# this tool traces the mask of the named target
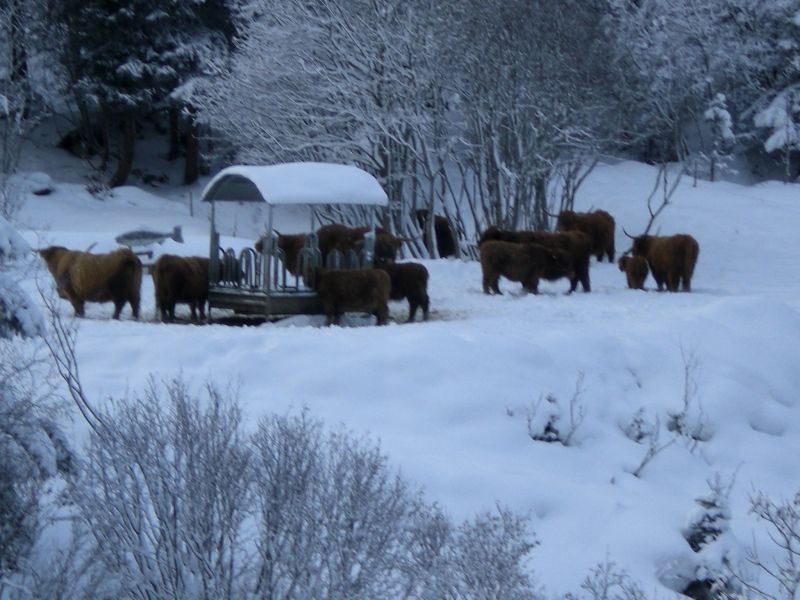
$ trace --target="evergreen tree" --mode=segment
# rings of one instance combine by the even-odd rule
[[[93,114],[98,115],[106,135],[111,127],[120,127],[119,162],[110,182],[110,186],[123,185],[133,165],[137,122],[142,117],[165,107],[167,98],[179,86],[202,70],[211,58],[229,43],[233,28],[229,0],[206,1],[193,0],[60,0],[58,17],[65,28],[64,45],[64,58],[69,67],[74,91],[84,121],[91,120]]]

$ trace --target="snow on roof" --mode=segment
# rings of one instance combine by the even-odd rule
[[[202,201],[241,201],[264,202],[271,205],[302,204],[340,204],[385,206],[389,203],[386,193],[372,175],[355,166],[328,163],[298,162],[264,166],[248,166],[240,165],[228,167],[219,172],[208,184],[203,191]]]

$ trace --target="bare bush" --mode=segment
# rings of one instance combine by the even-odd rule
[[[322,599],[394,597],[401,588],[399,565],[407,550],[406,533],[420,507],[420,501],[402,478],[392,473],[378,447],[366,441],[359,441],[344,433],[323,435],[320,424],[304,414],[296,417],[273,416],[262,421],[253,439],[255,495],[258,511],[257,574],[255,592],[259,598],[284,599],[313,597]]]
[[[58,423],[64,416],[64,405],[54,394],[50,381],[49,366],[39,340],[26,340],[16,337],[0,338],[0,598],[18,586],[27,586],[31,575],[29,564],[34,548],[50,518],[50,509],[60,487],[54,484],[74,468],[73,454]]]
[[[444,597],[456,600],[518,600],[539,598],[544,596],[537,588],[526,567],[530,553],[537,544],[528,530],[528,520],[499,505],[496,513],[484,513],[465,523],[456,531],[449,563],[452,580]]]
[[[707,418],[697,397],[698,393],[698,376],[700,365],[699,360],[694,352],[686,353],[682,347],[681,352],[684,369],[684,385],[681,410],[674,412],[668,412],[667,429],[681,438],[692,453],[696,449],[699,443],[711,440],[712,431]]]
[[[646,416],[644,409],[640,409],[636,414],[630,424],[626,425],[623,430],[628,438],[641,444],[644,443],[647,449],[639,464],[635,469],[631,471],[631,474],[638,478],[646,466],[658,455],[676,442],[678,438],[672,437],[664,441],[661,438],[661,424],[660,419],[656,416],[652,420]]]
[[[554,394],[547,394],[540,397],[537,403],[528,408],[526,418],[528,434],[535,441],[558,442],[565,446],[571,445],[578,429],[585,419],[586,413],[585,407],[580,400],[585,391],[583,383],[584,379],[584,372],[579,372],[576,380],[575,391],[570,399],[568,407],[564,408]]]
[[[618,566],[608,558],[592,568],[581,584],[581,588],[584,593],[570,593],[565,596],[565,600],[624,600],[645,600],[647,596],[636,582],[632,580],[626,571]]]
[[[796,600],[800,595],[800,490],[792,499],[777,502],[763,492],[755,492],[750,499],[750,511],[764,523],[772,546],[765,556],[754,543],[747,558],[748,562],[756,567],[757,571],[766,577],[767,585],[740,574],[738,578],[748,591],[768,600]]]
[[[254,464],[258,530],[255,593],[258,598],[285,599],[314,597],[322,599],[383,598],[510,599],[536,597],[526,561],[535,544],[526,519],[502,507],[457,527],[434,505],[427,505],[400,476],[392,472],[377,446],[344,433],[324,434],[320,424],[305,413],[294,417],[274,416],[262,421],[254,438]]]
[[[665,428],[671,435],[664,441],[661,436],[661,419],[657,416],[649,417],[641,407],[629,422],[621,427],[626,437],[640,444],[646,444],[647,449],[638,466],[630,473],[639,478],[644,468],[656,457],[679,440],[685,443],[690,452],[694,452],[698,444],[710,440],[713,433],[697,397],[698,391],[697,375],[699,368],[699,360],[693,352],[687,353],[681,348],[684,379],[682,398],[682,408],[678,411],[668,411],[668,418]]]
[[[249,453],[243,442],[240,408],[211,385],[202,400],[192,396],[183,381],[175,380],[162,386],[153,381],[142,395],[114,403],[100,415],[103,428],[92,433],[80,478],[72,484],[71,495],[83,520],[88,524],[106,573],[118,581],[121,595],[142,599],[155,597],[224,599],[240,597],[238,586],[243,565],[241,530],[250,498]]]

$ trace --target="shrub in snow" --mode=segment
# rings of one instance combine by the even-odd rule
[[[585,578],[581,584],[582,593],[568,593],[563,600],[645,600],[646,595],[638,584],[632,580],[626,571],[618,567],[614,562],[608,559],[596,565]]]
[[[535,545],[525,519],[501,507],[456,527],[434,506],[428,505],[401,477],[389,469],[386,458],[374,444],[343,433],[323,434],[320,423],[303,414],[295,417],[274,416],[262,421],[253,439],[254,498],[257,508],[257,551],[255,588],[258,594],[271,598],[454,598],[534,598],[534,589],[525,561]]]
[[[725,542],[724,535],[728,530],[730,519],[729,498],[734,480],[724,484],[718,474],[712,479],[707,481],[710,491],[708,495],[695,499],[700,508],[690,517],[688,525],[683,529],[682,534],[693,553],[674,560],[661,570],[660,578],[663,583],[674,590],[697,600],[708,600],[724,597],[728,598],[736,596],[742,591],[730,571],[732,547],[729,540]]]
[[[39,538],[47,517],[47,503],[45,499],[51,492],[51,482],[73,468],[72,456],[65,438],[56,424],[56,418],[61,409],[60,404],[52,399],[50,386],[43,384],[49,374],[44,370],[45,364],[39,357],[39,347],[33,343],[15,339],[0,339],[0,580],[14,581],[24,576],[33,546]]]
[[[420,503],[405,481],[391,472],[378,448],[369,442],[356,440],[343,433],[323,435],[320,424],[304,415],[295,418],[274,416],[261,422],[253,440],[253,473],[257,520],[257,590],[269,598],[368,598],[391,597],[397,592],[400,579],[397,568],[406,552],[405,533],[412,525]]]
[[[761,581],[741,573],[737,576],[747,590],[767,599],[796,600],[800,595],[800,489],[792,499],[777,502],[761,491],[756,493],[750,498],[750,511],[765,524],[767,534],[773,545],[763,554],[754,544],[747,559],[765,579]]]
[[[87,581],[113,582],[112,594],[126,597],[320,599],[340,600],[385,598],[524,599],[537,597],[526,561],[535,544],[526,519],[502,508],[457,527],[392,470],[377,445],[344,432],[324,433],[321,424],[303,413],[298,416],[271,416],[260,422],[251,437],[244,434],[238,405],[211,386],[202,399],[192,395],[181,381],[174,381],[162,387],[152,382],[144,394],[109,406],[98,414],[80,477],[71,482],[71,498],[93,542],[80,559],[95,552],[99,561]]]
[[[34,337],[44,334],[44,319],[38,308],[13,279],[4,273],[0,273],[0,338],[8,338],[15,334],[25,337]]]
[[[742,596],[742,588],[730,574],[728,556],[727,552],[686,556],[672,561],[659,571],[658,577],[662,584],[676,592],[696,600],[717,600],[726,599],[731,600]]]
[[[682,349],[682,355],[684,367],[684,386],[681,411],[668,411],[668,419],[666,425],[667,430],[679,437],[685,442],[690,451],[694,451],[699,443],[710,440],[712,436],[712,429],[697,397],[698,388],[697,379],[699,368],[699,361],[694,353],[686,354]]]
[[[563,406],[553,394],[547,394],[540,397],[537,403],[528,408],[526,419],[529,436],[535,441],[558,442],[566,446],[572,443],[575,433],[582,423],[586,415],[585,406],[579,401],[585,390],[583,386],[584,373],[580,372],[577,377],[575,390],[567,408]]]
[[[538,401],[528,409],[527,418],[526,417],[529,436],[535,441],[554,442],[558,442],[562,441],[559,429],[562,418],[562,410],[555,396],[551,394],[547,394],[540,397]]]
[[[656,423],[652,422],[647,415],[644,407],[641,407],[632,417],[628,423],[622,425],[621,428],[627,438],[637,443],[642,443],[654,435],[656,427]]]
[[[540,598],[544,596],[538,591],[525,566],[529,554],[536,545],[529,531],[526,519],[498,506],[497,513],[484,513],[465,523],[456,532],[448,553],[447,564],[451,579],[448,583],[448,593],[443,597],[467,600],[519,600]]]
[[[652,418],[647,415],[643,406],[635,413],[630,422],[621,426],[622,431],[628,438],[637,443],[645,445],[647,449],[642,459],[637,467],[630,472],[638,478],[647,464],[676,441],[675,437],[665,440],[661,440],[661,426],[660,419],[656,416]]]
[[[40,312],[28,296],[8,273],[0,272],[0,338],[7,338],[19,333],[22,337],[34,337],[40,335],[44,332],[44,321]],[[31,251],[30,247],[9,222],[0,215],[0,267],[10,261],[17,261],[28,255]]]
[[[71,497],[92,534],[102,570],[119,583],[119,595],[127,597],[213,598],[222,599],[239,597],[244,561],[241,539],[242,527],[250,501],[249,451],[244,442],[239,408],[211,387],[202,400],[193,396],[179,380],[162,387],[153,382],[142,394],[98,412],[100,424],[93,430],[80,477],[71,484]]]
[[[638,478],[645,466],[659,454],[679,440],[683,440],[692,453],[699,442],[711,440],[711,429],[699,404],[696,400],[697,392],[697,373],[699,366],[696,356],[692,353],[688,354],[681,350],[684,367],[684,386],[682,400],[683,405],[681,411],[669,412],[665,429],[672,435],[664,441],[661,436],[661,419],[657,416],[649,418],[644,408],[640,408],[627,424],[620,426],[624,434],[634,442],[648,446],[646,452],[638,466],[631,473]]]
[[[69,450],[54,420],[58,405],[47,397],[51,387],[41,384],[47,377],[35,343],[15,338],[15,334],[23,338],[32,338],[44,333],[43,317],[30,299],[7,272],[0,272],[0,581],[21,577],[20,572],[40,534],[45,514],[40,502],[46,491],[46,482],[71,466]],[[0,267],[5,267],[6,262],[22,258],[31,249],[4,218],[0,216]]]
[[[723,533],[728,530],[730,518],[729,498],[733,480],[727,485],[723,484],[718,473],[713,480],[708,480],[707,483],[710,489],[710,494],[695,500],[700,508],[692,515],[688,524],[682,534],[694,552],[698,552],[704,547],[716,540]]]

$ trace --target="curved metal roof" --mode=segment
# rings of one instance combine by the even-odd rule
[[[330,163],[298,162],[263,166],[238,165],[225,168],[212,178],[203,191],[202,201],[228,201],[263,202],[272,205],[302,204],[306,205],[333,204],[387,206],[388,197],[376,179],[364,170],[354,166]]]

